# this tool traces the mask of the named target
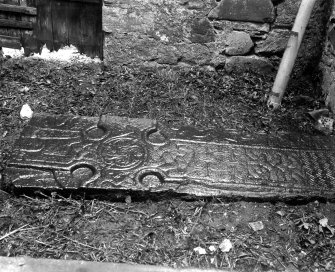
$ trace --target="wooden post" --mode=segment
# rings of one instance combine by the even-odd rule
[[[270,109],[276,109],[280,107],[282,98],[286,89],[288,82],[290,78],[301,43],[309,20],[314,6],[317,0],[302,0],[301,4],[292,29],[290,37],[281,62],[278,71],[274,84],[267,103]]]

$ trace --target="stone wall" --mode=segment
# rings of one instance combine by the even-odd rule
[[[104,56],[106,64],[129,65],[145,65],[154,66],[158,65],[181,66],[204,66],[211,69],[218,68],[224,68],[229,72],[251,70],[262,73],[267,73],[275,71],[286,45],[288,37],[300,4],[301,0],[104,0],[103,11],[103,29],[105,33]],[[318,0],[301,49],[296,70],[302,72],[314,67],[321,57],[326,26],[331,0]]]
[[[320,68],[322,73],[322,88],[324,93],[326,97],[326,105],[335,113],[335,2],[332,0],[332,13],[328,22],[327,40],[325,45],[324,50],[320,64]]]

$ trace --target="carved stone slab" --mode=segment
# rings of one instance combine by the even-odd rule
[[[233,131],[211,131],[200,130],[190,127],[167,127],[152,120],[142,119],[131,119],[104,115],[101,119],[83,117],[67,116],[37,115],[32,118],[15,145],[6,173],[15,187],[19,188],[64,189],[83,189],[128,190],[158,192],[170,192],[200,196],[226,196],[292,198],[320,197],[335,198],[335,141],[332,137],[285,134],[278,136],[258,135],[243,135]]]

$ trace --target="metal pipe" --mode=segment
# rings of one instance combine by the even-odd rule
[[[312,12],[314,6],[317,0],[302,0],[301,4],[292,29],[291,34],[289,39],[282,59],[279,67],[273,87],[268,100],[267,104],[270,109],[277,109],[280,107],[282,98],[287,87],[298,53],[306,28]]]

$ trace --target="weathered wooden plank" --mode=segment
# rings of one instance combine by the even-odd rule
[[[19,37],[15,37],[0,35],[0,47],[4,47],[16,49],[21,49],[22,45]]]
[[[26,21],[22,21],[6,19],[0,19],[0,27],[10,27],[14,28],[29,29],[33,29],[33,22]]]
[[[102,58],[102,7],[101,5],[86,3],[73,2],[69,4],[69,9],[72,14],[76,13],[79,15],[76,17],[69,15],[68,19],[69,21],[68,27],[69,33],[69,43],[76,46],[80,52],[92,57],[98,56]]]
[[[36,7],[37,5],[37,1],[40,1],[38,0],[26,0],[26,6],[32,7]]]
[[[81,34],[83,26],[81,21],[82,15],[82,8],[81,3],[77,2],[70,2],[72,3],[69,3],[68,11],[69,9],[68,23],[69,43],[76,46],[80,52],[82,52],[80,48],[81,48],[81,44],[83,43],[83,39]],[[78,15],[77,17],[71,16],[70,15],[70,14],[74,14],[77,13]]]
[[[2,28],[1,26],[0,31],[0,35],[6,36],[17,37],[21,37],[22,35],[22,30],[15,28]]]
[[[80,15],[81,19],[80,38],[80,44],[79,48],[80,52],[92,57],[97,56],[101,57],[100,47],[101,41],[102,18],[102,10],[99,5],[95,5],[83,4],[82,7],[82,11]]]
[[[52,16],[53,34],[54,46],[54,50],[59,50],[62,46],[69,45],[68,33],[69,33],[68,29],[69,29],[68,17],[71,15],[71,10],[70,12],[69,7],[71,3],[67,1],[52,1]],[[76,14],[76,11],[72,14]],[[76,18],[78,18],[77,15]]]
[[[23,14],[32,15],[34,16],[37,15],[37,9],[32,7],[18,6],[16,5],[0,4],[0,11],[10,12]]]
[[[0,0],[0,3],[14,5],[20,5],[20,1],[18,0]]]
[[[52,16],[50,16],[52,13],[51,5],[52,7],[52,1],[38,1],[38,7],[37,5],[38,10],[37,21],[37,31],[36,29],[37,40],[39,40],[41,44],[46,44],[46,45],[49,50],[54,50],[53,33]]]

